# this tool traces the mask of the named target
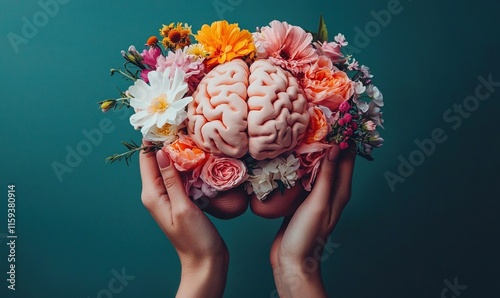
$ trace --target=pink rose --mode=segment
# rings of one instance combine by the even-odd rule
[[[246,167],[242,161],[237,159],[226,157],[216,157],[212,155],[206,162],[202,169],[201,178],[204,182],[216,190],[221,191],[228,190],[237,186],[244,182],[248,177]]]
[[[336,68],[328,58],[324,56],[320,56],[318,60],[305,72],[301,82],[304,92],[308,101],[318,105],[322,105],[333,111],[337,110],[342,102],[344,102],[350,98],[354,93],[353,83],[347,75],[346,73]]]

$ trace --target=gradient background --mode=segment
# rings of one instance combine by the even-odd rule
[[[212,1],[72,1],[59,5],[59,11],[15,52],[6,34],[12,32],[21,35],[24,17],[30,19],[42,9],[36,1],[1,1],[0,5],[0,46],[2,113],[0,117],[0,272],[7,271],[7,184],[16,184],[17,205],[16,292],[7,291],[6,273],[0,274],[0,297],[96,297],[113,276],[112,271],[126,268],[126,273],[135,277],[116,297],[173,297],[179,281],[179,264],[176,253],[140,201],[140,180],[136,155],[130,166],[123,163],[110,165],[103,162],[106,156],[122,151],[120,140],[140,140],[140,135],[132,130],[123,112],[100,113],[95,102],[117,96],[115,86],[126,90],[128,83],[119,77],[109,77],[109,69],[122,66],[120,51],[133,43],[138,47],[164,23],[176,21],[189,22],[194,30],[221,17],[251,30],[278,19],[316,31],[319,13],[324,14],[331,38],[338,32],[344,33],[349,41],[361,49],[355,58],[372,68],[376,85],[384,92],[385,146],[374,153],[375,163],[357,159],[352,198],[330,240],[340,245],[322,264],[324,280],[330,295],[336,297],[453,297],[451,290],[446,293],[445,280],[467,286],[459,297],[500,297],[498,288],[500,260],[499,225],[499,132],[500,88],[484,101],[455,129],[443,119],[443,113],[474,93],[480,76],[500,82],[498,1],[401,1],[402,12],[394,15],[385,27],[364,42],[355,38],[374,18],[371,13],[386,9],[388,1],[294,1],[234,0],[232,9],[218,15]],[[269,297],[275,288],[267,252],[281,220],[265,220],[248,213],[231,221],[213,220],[231,251],[231,263],[225,297]],[[397,175],[400,156],[407,159],[417,147],[413,141],[430,138],[434,128],[442,128],[448,137],[404,182],[396,184],[394,193],[383,177],[387,170]],[[81,131],[97,129],[103,118],[111,122],[114,129],[69,173],[63,174],[60,182],[51,166],[54,161],[65,163],[68,147],[75,149],[85,138]]]

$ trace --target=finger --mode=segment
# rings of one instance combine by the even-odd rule
[[[187,195],[184,185],[179,173],[171,161],[167,153],[162,150],[160,150],[156,153],[156,157],[158,164],[163,181],[163,184],[167,192],[169,197],[174,211],[185,210],[186,207],[190,207],[194,206],[197,208]]]
[[[334,185],[336,177],[337,171],[338,158],[340,153],[340,149],[338,146],[334,146],[329,148],[326,153],[321,162],[320,170],[319,170],[313,189],[308,197],[316,206],[321,207],[326,207],[330,203],[331,199],[331,195]]]
[[[338,162],[337,172],[334,191],[333,194],[333,203],[332,205],[334,217],[338,219],[344,208],[347,204],[351,197],[352,179],[354,169],[355,159],[356,156],[354,152],[342,152]]]
[[[160,180],[161,182],[161,174],[158,167],[156,156],[154,151],[148,151],[144,152],[141,152],[139,158],[140,171],[142,183],[143,193],[148,196],[155,197],[160,197],[165,191],[163,184],[157,182]],[[143,146],[149,146],[152,144],[150,142],[143,140]]]
[[[149,211],[162,230],[166,232],[167,228],[172,225],[171,214],[171,208],[168,196],[162,181],[163,181],[157,162],[156,155],[154,151],[141,152],[139,158],[141,178],[142,180],[142,193],[141,197],[144,205]],[[151,143],[143,140],[143,146],[150,146]]]

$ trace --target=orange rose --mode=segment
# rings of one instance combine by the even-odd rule
[[[187,171],[192,170],[202,165],[206,160],[208,156],[204,151],[197,147],[190,137],[186,135],[180,135],[178,139],[172,143],[162,148],[168,153],[176,168],[180,171]]]
[[[353,95],[354,91],[352,87],[352,82],[345,72],[338,70],[326,56],[320,56],[317,62],[313,65],[305,72],[304,77],[301,83],[308,101],[312,102],[318,105],[322,105],[327,107],[333,111],[337,109],[342,102],[349,99]]]
[[[328,133],[329,128],[326,117],[323,112],[320,108],[316,106],[311,106],[308,110],[310,116],[308,130],[305,137],[303,142],[309,144],[323,141]]]

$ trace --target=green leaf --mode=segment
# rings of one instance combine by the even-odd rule
[[[328,31],[326,26],[322,15],[320,15],[320,19],[318,31],[316,38],[317,40],[321,42],[328,41]]]

